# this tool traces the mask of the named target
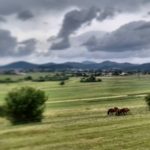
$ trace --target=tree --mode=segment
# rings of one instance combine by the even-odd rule
[[[12,124],[16,124],[34,122],[41,122],[43,118],[43,112],[45,107],[45,103],[47,99],[44,92],[40,90],[37,90],[33,88],[29,87],[22,87],[24,88],[14,90],[8,93],[8,94],[5,99],[6,100],[5,105],[6,115],[8,119],[9,120],[10,120]]]

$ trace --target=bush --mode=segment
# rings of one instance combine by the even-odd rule
[[[97,79],[97,82],[102,82],[102,79],[98,78],[100,79]]]
[[[148,94],[145,98],[145,100],[149,108],[150,111],[150,94]]]
[[[62,86],[65,85],[65,81],[61,81],[59,84]]]
[[[47,99],[44,92],[40,90],[37,90],[33,88],[29,87],[23,87],[23,88],[11,91],[7,96],[5,99],[6,100],[5,107],[6,111],[6,115],[8,119],[9,120],[10,120],[12,124],[16,124],[34,122],[41,122],[43,117],[43,112],[45,107],[45,103]]]
[[[27,81],[32,81],[33,80],[32,76],[28,76],[23,79]]]

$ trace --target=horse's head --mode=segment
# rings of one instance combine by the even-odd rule
[[[114,110],[117,111],[120,109],[118,107],[114,107]]]

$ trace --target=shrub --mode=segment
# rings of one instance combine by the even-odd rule
[[[24,80],[29,81],[31,81],[33,79],[32,76],[28,76],[24,78]]]
[[[97,82],[102,82],[102,79],[98,78],[100,79],[97,79]]]
[[[6,115],[8,119],[9,120],[10,120],[12,124],[16,124],[34,122],[41,122],[43,117],[43,112],[45,107],[45,103],[47,99],[44,92],[40,90],[37,90],[33,88],[29,87],[22,87],[24,88],[14,90],[8,93],[8,94],[5,99],[6,100],[5,107],[6,111]]]
[[[61,81],[60,84],[61,86],[65,85],[65,81]]]

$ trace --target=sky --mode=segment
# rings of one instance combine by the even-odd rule
[[[77,62],[90,61],[101,62],[106,60],[120,62],[143,63],[150,62],[150,0],[74,0],[4,0],[0,0],[0,65],[18,61],[26,61],[40,64],[50,62],[60,63],[65,62]]]

